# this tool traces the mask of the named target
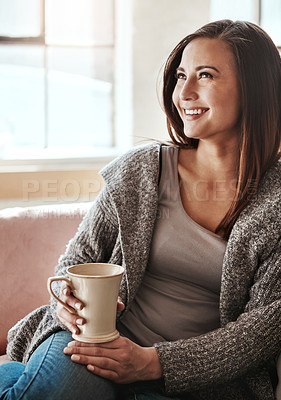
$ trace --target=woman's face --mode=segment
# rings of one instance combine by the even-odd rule
[[[184,132],[187,137],[203,140],[211,140],[224,143],[229,140],[237,140],[239,133],[239,118],[241,109],[239,84],[236,72],[234,57],[230,48],[226,43],[218,39],[198,38],[190,42],[183,51],[181,62],[176,72],[177,82],[173,94],[173,102],[184,124]]]

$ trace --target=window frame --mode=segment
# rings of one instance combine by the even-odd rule
[[[21,44],[25,44],[32,45],[30,44],[39,45],[45,45],[45,7],[46,1],[44,0],[37,0],[40,1],[41,15],[41,30],[40,35],[32,37],[4,36],[0,35],[0,45],[5,44],[11,45],[13,44],[17,45]]]
[[[74,168],[86,167],[94,164],[99,166],[110,161],[126,149],[130,148],[133,143],[132,136],[131,138],[127,135],[131,133],[131,118],[128,119],[127,127],[124,129],[122,117],[116,118],[116,111],[119,107],[116,98],[116,70],[120,64],[124,64],[122,60],[124,55],[124,49],[121,50],[122,56],[115,53],[117,44],[116,31],[118,34],[117,23],[121,28],[122,32],[120,36],[124,37],[124,31],[131,30],[130,21],[131,13],[130,0],[113,0],[113,16],[114,32],[113,43],[95,43],[82,45],[72,44],[52,44],[46,43],[45,30],[45,0],[41,0],[41,33],[35,37],[18,37],[0,36],[0,46],[5,45],[25,45],[44,46],[45,95],[45,110],[44,112],[47,116],[48,100],[47,102],[48,92],[47,78],[48,70],[46,60],[46,54],[48,47],[59,48],[59,47],[86,48],[90,49],[111,47],[113,51],[114,67],[112,85],[112,95],[111,99],[113,112],[111,116],[112,120],[111,142],[110,146],[105,147],[98,149],[90,156],[85,156],[81,155],[76,157],[63,156],[59,158],[53,156],[51,148],[48,147],[48,123],[46,117],[44,124],[44,148],[38,150],[39,157],[4,158],[0,158],[0,172],[11,171],[15,171],[21,169],[28,170],[32,169],[41,170],[45,170],[50,165],[54,168],[61,167],[69,169]],[[130,47],[130,42],[125,51],[128,57],[128,48]],[[125,17],[120,18],[122,11],[125,12]],[[131,94],[127,90],[128,98],[131,98]],[[118,17],[123,20],[118,22]],[[127,63],[129,58],[125,57]],[[122,124],[122,133],[120,128]],[[129,106],[128,101],[125,102]]]

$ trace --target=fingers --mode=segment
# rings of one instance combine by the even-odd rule
[[[103,358],[110,359],[116,361],[120,361],[124,362],[128,356],[131,352],[130,341],[126,338],[120,338],[111,342],[105,343],[88,343],[76,341],[69,342],[67,347],[64,348],[64,353],[68,355],[79,355],[81,360],[83,359],[85,364],[87,362],[84,360],[88,360],[88,362],[93,364],[93,358]],[[84,356],[89,358],[84,358]],[[75,360],[78,362],[78,359]]]
[[[76,314],[76,310],[82,310],[83,306],[82,302],[75,298],[72,293],[70,287],[66,285],[62,285],[61,290],[60,299],[68,305],[73,309],[73,314],[69,311],[59,303],[57,307],[57,315],[59,319],[72,333],[76,334],[80,333],[78,325],[83,325],[86,321],[81,317]]]
[[[85,347],[92,347],[89,356],[81,352],[83,351],[82,347],[73,347],[72,350],[68,347],[64,349],[64,353],[71,356],[72,361],[80,364],[87,365],[87,369],[92,372],[103,377],[111,380],[115,382],[119,381],[118,369],[120,368],[119,361],[112,358],[108,355],[104,354],[104,349],[97,347],[93,348],[93,346],[82,346]]]
[[[84,319],[76,315],[69,312],[68,310],[61,306],[58,306],[57,311],[57,315],[59,319],[63,324],[65,326],[74,334],[79,334],[80,331],[78,326],[76,325],[82,325],[85,323]]]
[[[124,310],[125,308],[125,306],[121,298],[122,297],[118,297],[117,304],[117,311],[119,312]]]
[[[87,369],[95,374],[103,377],[117,383],[120,379],[118,374],[119,364],[117,361],[111,359],[100,357],[92,357],[81,355],[76,354],[71,356],[71,360],[80,364],[87,365]]]
[[[64,353],[70,355],[80,355],[81,359],[83,356],[88,357],[100,357],[105,355],[104,351],[103,349],[99,347],[89,346],[82,346],[84,347],[76,346],[66,346],[68,347],[64,348]]]
[[[101,368],[96,365],[88,364],[87,367],[88,370],[96,375],[97,375],[116,383],[122,383],[122,379],[121,381],[117,372],[113,370]]]
[[[73,295],[69,286],[64,283],[62,283],[60,297],[62,301],[63,301],[75,310],[82,310],[83,308],[83,303],[75,297]]]
[[[73,295],[71,289],[67,284],[63,282],[61,286],[60,299],[65,303],[72,308],[73,312],[71,312],[64,307],[59,303],[57,307],[57,315],[59,319],[71,332],[78,335],[80,331],[78,325],[82,325],[86,322],[83,318],[78,316],[76,312],[82,310],[84,306],[83,303],[74,296]],[[124,310],[125,306],[122,301],[121,297],[118,297],[117,304],[117,311],[121,311]]]
[[[123,358],[122,354],[122,350],[114,348],[103,347],[99,344],[83,343],[75,341],[69,343],[67,347],[64,348],[64,354],[71,356],[71,360],[77,362],[85,364],[93,364],[105,368],[105,363],[110,363],[112,368],[115,366],[117,361],[119,362]]]
[[[68,343],[67,347],[93,347],[97,345],[93,343],[88,342],[90,343],[76,341],[72,341]]]
[[[85,344],[73,341],[64,349],[64,353],[71,356],[71,361],[86,365],[88,370],[97,375],[111,380],[116,383],[128,383],[140,380],[159,379],[162,375],[162,369],[156,349],[153,347],[142,347],[131,341],[127,338],[121,337],[114,341],[104,344]],[[111,348],[107,347],[113,344]]]

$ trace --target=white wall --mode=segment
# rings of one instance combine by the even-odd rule
[[[170,52],[181,39],[209,21],[210,8],[209,4],[211,0],[132,0],[132,28],[133,32],[131,45],[132,47],[132,98],[133,102],[132,113],[133,117],[132,120],[133,144],[139,144],[144,138],[163,139],[168,139],[165,116],[160,106],[157,96],[157,90],[156,83],[159,78],[159,72]]]

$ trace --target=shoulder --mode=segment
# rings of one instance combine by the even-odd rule
[[[154,142],[149,144],[144,145],[133,148],[124,154],[114,160],[105,167],[100,173],[107,185],[113,185],[122,181],[132,181],[146,176],[149,180],[149,177],[158,179],[159,161],[161,144],[158,142]]]
[[[260,214],[264,216],[268,213],[276,212],[281,213],[281,160],[279,160],[270,168],[266,172],[262,178],[259,184],[257,192],[245,210],[246,213],[251,211],[255,214]],[[248,189],[251,190],[251,187]]]
[[[281,210],[281,160],[279,160],[270,168],[266,172],[260,182],[257,193],[254,199],[258,207],[264,212],[266,211],[278,213],[275,217],[280,216]]]
[[[267,191],[271,186],[281,189],[281,184],[280,186],[281,180],[281,158],[276,162],[267,170],[262,179],[260,185],[260,190],[266,189]]]
[[[241,213],[237,221],[234,225],[230,238],[234,239],[242,246],[247,247],[247,242],[258,253],[264,257],[272,251],[280,240],[281,230],[281,161],[278,161],[265,173],[259,185],[258,190],[245,209]]]

